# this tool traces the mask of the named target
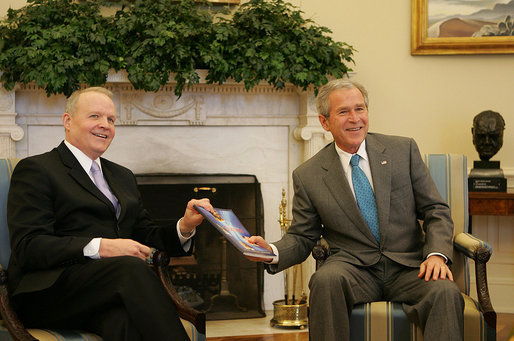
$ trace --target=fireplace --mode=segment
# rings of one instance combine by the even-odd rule
[[[263,309],[263,264],[249,261],[243,256],[213,227],[207,222],[203,222],[197,229],[193,254],[189,257],[180,257],[172,259],[170,268],[172,280],[182,298],[198,310],[204,311],[208,320],[261,317],[265,315]],[[137,178],[144,205],[157,224],[169,225],[170,221],[182,216],[187,202],[192,198],[209,198],[214,207],[231,208],[250,233],[259,235],[263,235],[263,206],[260,185],[254,175],[208,174],[138,174]]]

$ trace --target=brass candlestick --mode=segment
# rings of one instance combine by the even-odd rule
[[[292,283],[293,281],[291,299],[289,299],[289,276],[288,269],[284,270],[284,299],[273,302],[274,311],[274,315],[269,324],[274,327],[298,328],[302,329],[306,327],[308,323],[307,306],[307,302],[306,295],[302,293],[301,299],[297,301],[295,296],[296,288],[296,282],[298,271],[298,265],[294,265],[292,270],[293,274]],[[290,219],[287,219],[287,201],[285,195],[285,189],[282,189],[282,199],[279,208],[279,220],[282,236],[286,233],[291,221]]]

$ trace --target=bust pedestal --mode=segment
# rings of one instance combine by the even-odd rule
[[[500,167],[500,161],[474,161],[474,168],[470,171],[468,179],[469,192],[506,192],[507,186],[507,182],[504,176],[503,171]]]

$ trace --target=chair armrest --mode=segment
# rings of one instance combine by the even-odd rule
[[[474,260],[475,264],[475,269],[477,293],[480,309],[483,314],[486,321],[492,328],[496,329],[496,313],[493,309],[488,289],[487,280],[486,264],[492,255],[492,247],[485,242],[467,233],[459,233],[454,240],[454,244],[455,248],[466,256]]]
[[[0,313],[5,326],[8,330],[12,337],[16,341],[37,341],[25,328],[22,323],[19,319],[10,302],[7,286],[7,272],[0,264]]]
[[[487,243],[475,237],[468,233],[459,233],[456,237],[455,235],[454,244],[455,248],[464,254],[468,257],[476,261],[477,256],[476,251],[479,249],[484,248],[488,251],[489,255],[485,261],[486,262],[488,261],[490,256],[492,255],[493,251],[492,247]]]
[[[169,276],[168,268],[169,268],[170,257],[164,251],[156,251],[153,255],[153,266],[160,280],[176,307],[180,317],[190,322],[194,325],[198,332],[205,335],[206,331],[206,318],[205,313],[198,311],[191,307],[179,296],[174,287]]]

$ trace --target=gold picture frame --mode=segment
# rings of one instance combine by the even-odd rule
[[[429,37],[428,2],[431,0],[412,0],[411,43],[411,55],[445,55],[468,54],[510,54],[514,53],[514,36],[498,36],[476,37]]]

